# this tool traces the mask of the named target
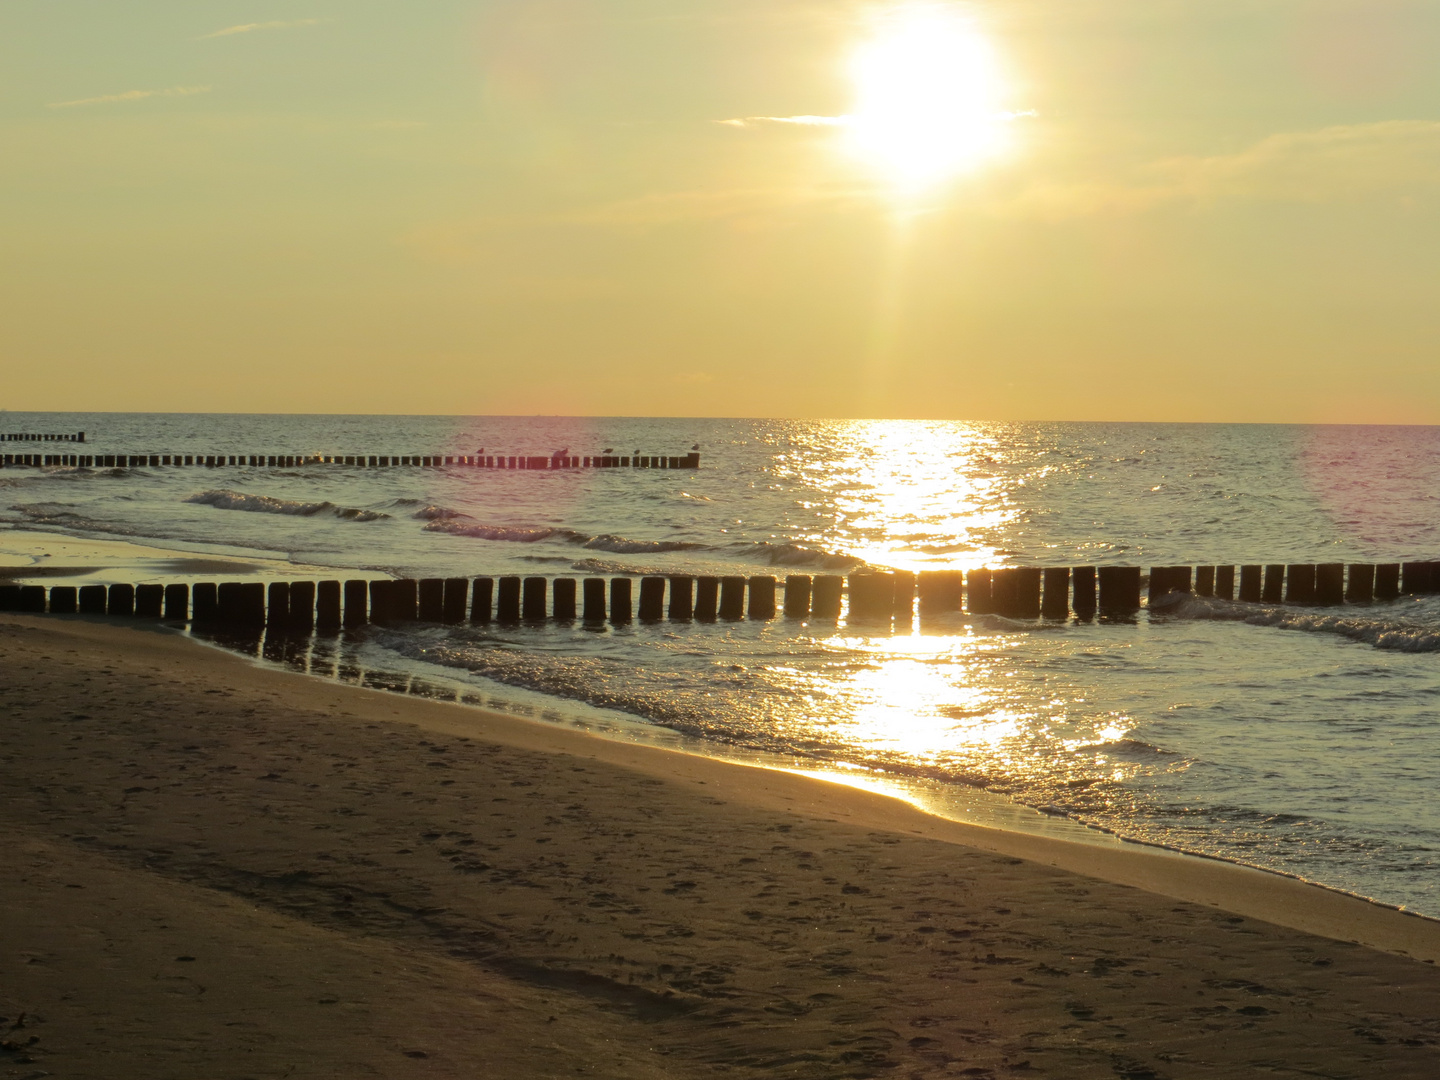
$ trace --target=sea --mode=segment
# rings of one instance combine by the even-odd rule
[[[139,543],[186,557],[267,559],[262,573],[285,577],[717,574],[846,574],[875,567],[911,571],[1017,566],[1382,562],[1440,559],[1440,427],[726,419],[67,413],[0,412],[0,432],[86,432],[86,447],[5,444],[4,451],[156,454],[683,455],[698,447],[699,470],[486,471],[469,468],[60,468],[0,470],[0,527]],[[438,696],[622,737],[841,778],[974,818],[976,805],[1008,808],[1002,818],[1246,863],[1440,918],[1440,595],[1314,609],[1192,598],[1127,622],[1023,621],[957,612],[880,627],[821,620],[371,627],[330,637],[220,643],[324,677]]]

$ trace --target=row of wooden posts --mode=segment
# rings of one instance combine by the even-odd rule
[[[1140,567],[1085,567],[975,569],[967,577],[960,571],[854,574],[847,580],[837,575],[788,575],[782,584],[773,576],[640,576],[637,608],[632,577],[503,577],[251,582],[65,586],[0,586],[0,611],[125,616],[225,625],[339,628],[412,622],[457,623],[568,621],[602,622],[772,619],[779,609],[787,619],[840,619],[843,595],[848,594],[847,620],[872,622],[961,611],[1020,619],[1127,619],[1140,610],[1143,580]],[[1440,561],[1397,564],[1299,564],[1230,566],[1151,568],[1148,593],[1151,603],[1176,592],[1235,599],[1245,602],[1316,604],[1394,600],[1403,594],[1440,594]]]
[[[602,468],[695,469],[700,468],[699,453],[692,452],[679,456],[574,456],[557,454],[548,456],[520,455],[224,455],[140,455],[0,454],[0,466],[118,468],[171,467],[294,467],[326,464],[373,468],[404,467],[461,467],[485,469],[559,470]]]
[[[0,436],[0,441],[15,442],[72,442],[85,443],[85,435],[83,431],[72,434],[43,434],[5,433]]]

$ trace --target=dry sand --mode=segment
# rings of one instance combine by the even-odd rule
[[[1440,925],[1266,874],[1134,849],[1106,850],[943,822],[889,799],[801,777],[596,739],[524,720],[272,671],[170,634],[72,619],[0,616],[0,795],[7,870],[0,878],[0,1076],[93,1078],[705,1076],[1440,1077]]]

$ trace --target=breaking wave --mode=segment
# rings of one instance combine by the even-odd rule
[[[583,543],[584,548],[605,551],[618,554],[645,554],[702,549],[705,545],[692,542],[674,541],[655,541],[633,540],[622,536],[604,534],[590,538]]]
[[[866,565],[863,560],[847,555],[818,550],[791,543],[772,543],[765,541],[758,541],[744,545],[747,553],[772,566],[787,567],[811,567],[835,570],[850,570]]]
[[[1383,618],[1358,614],[1340,614],[1301,609],[1250,605],[1209,598],[1188,597],[1168,608],[1167,614],[1182,618],[1233,621],[1282,629],[1331,634],[1382,649],[1412,653],[1440,652],[1440,626],[1410,621],[1399,617]]]
[[[440,518],[429,521],[424,527],[425,531],[472,537],[486,540],[531,543],[553,538],[564,540],[574,540],[582,535],[566,529],[546,527],[493,526],[467,520],[458,520],[454,518]]]
[[[214,489],[187,497],[181,501],[206,505],[219,509],[309,517],[321,514],[328,514],[343,520],[358,521],[370,521],[388,519],[390,515],[380,511],[341,507],[327,501],[309,502],[279,499],[262,495],[253,495],[226,489]]]

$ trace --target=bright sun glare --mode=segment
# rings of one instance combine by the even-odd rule
[[[992,46],[974,25],[950,7],[913,4],[880,20],[872,37],[856,51],[851,66],[857,101],[846,126],[854,150],[904,188],[921,188],[971,169],[1004,149],[1008,123],[1013,117],[1000,108],[1005,85]]]

